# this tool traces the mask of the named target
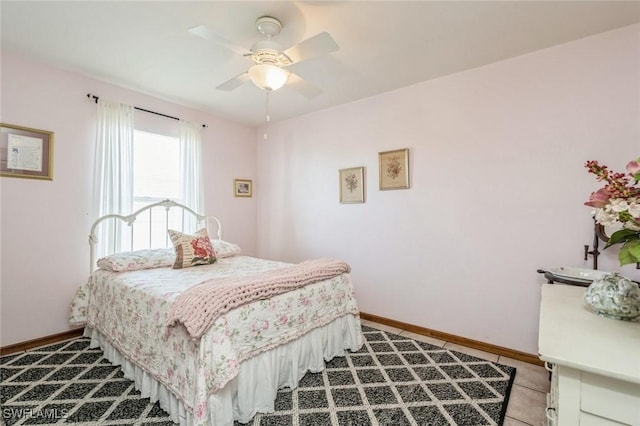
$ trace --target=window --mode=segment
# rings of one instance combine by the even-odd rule
[[[180,155],[178,138],[135,130],[134,135],[134,159],[133,186],[134,210],[148,204],[166,199],[178,200],[180,193],[179,161]]]
[[[167,199],[180,202],[180,146],[178,138],[135,130],[134,134],[133,163],[133,207],[135,211],[147,205]],[[169,240],[166,234],[166,221],[169,220],[169,228],[180,229],[180,218],[176,217],[167,218],[165,208],[157,208],[150,212],[149,217],[139,217],[135,224],[132,241],[133,250],[149,247],[150,243],[154,246],[169,246]]]
[[[153,123],[142,116],[138,122],[137,129],[134,125],[134,107],[101,99],[98,102],[98,116],[96,141],[93,210],[96,218],[115,213],[130,214],[132,209],[168,198],[184,205],[196,212],[204,212],[204,195],[201,150],[202,140],[201,125],[180,119],[177,129],[174,122]],[[171,246],[166,232],[167,227],[192,233],[199,224],[182,214],[175,218],[169,217],[166,209],[160,207],[149,215],[146,226],[138,223],[144,218],[139,217],[133,226],[117,226],[106,224],[96,229],[96,258],[115,252],[141,248]],[[180,138],[162,136],[155,129],[165,128],[160,133],[171,134]]]

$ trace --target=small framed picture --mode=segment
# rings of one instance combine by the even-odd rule
[[[0,128],[0,176],[52,180],[53,154],[53,145],[54,133],[50,131],[39,130],[25,127],[1,123]]]
[[[237,197],[252,197],[252,180],[242,179],[234,179],[234,195]]]
[[[364,167],[356,167],[339,170],[340,188],[340,203],[364,203]]]
[[[379,152],[379,190],[405,189],[409,188],[409,150],[407,148],[398,150]]]

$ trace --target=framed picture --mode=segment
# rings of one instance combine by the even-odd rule
[[[0,123],[0,176],[40,179],[52,180],[53,152],[53,146],[54,132],[40,130],[8,124]]]
[[[398,150],[379,152],[379,184],[380,190],[403,189],[409,188],[409,150],[407,148]]]
[[[252,197],[252,180],[242,179],[234,179],[234,193],[236,197]]]
[[[364,203],[364,167],[356,167],[339,170],[340,190],[340,203]]]

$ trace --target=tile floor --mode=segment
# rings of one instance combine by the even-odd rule
[[[508,405],[504,426],[542,426],[545,421],[546,394],[549,390],[550,383],[548,372],[542,367],[517,360],[493,354],[441,340],[366,320],[362,320],[362,324],[412,338],[421,341],[499,363],[515,367],[517,370]]]

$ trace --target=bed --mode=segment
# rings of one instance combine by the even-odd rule
[[[326,360],[360,349],[363,343],[359,313],[348,268],[331,270],[331,275],[316,274],[314,280],[282,289],[247,300],[244,295],[261,284],[300,270],[304,263],[306,279],[311,264],[340,264],[333,260],[314,260],[291,264],[242,255],[239,247],[222,239],[222,228],[218,219],[199,215],[188,208],[169,199],[144,207],[128,216],[110,215],[97,219],[90,232],[90,278],[78,290],[71,304],[70,323],[85,326],[84,335],[90,337],[94,347],[100,346],[109,361],[121,366],[126,377],[132,379],[144,397],[149,397],[169,413],[173,421],[182,425],[231,425],[236,421],[246,424],[258,412],[273,412],[277,389],[285,387],[294,388],[307,371],[317,372],[324,369]],[[136,221],[160,209],[166,217],[164,242],[153,244],[151,220],[141,220],[149,238],[149,248],[140,249],[131,235],[130,251],[103,256],[96,262],[96,230],[101,226],[108,226],[118,235],[128,232],[135,235]],[[168,248],[166,233],[178,223],[204,229],[199,235],[214,236],[210,241],[217,258],[214,263],[174,269],[183,254],[176,241]],[[220,303],[220,292],[209,296],[201,292],[213,287],[226,289],[226,294],[243,287],[242,303]],[[196,304],[211,303],[201,312],[185,302],[195,298]],[[192,236],[193,230],[182,230],[176,234]],[[127,224],[120,228],[111,221]],[[209,223],[215,223],[215,234],[210,228]]]

